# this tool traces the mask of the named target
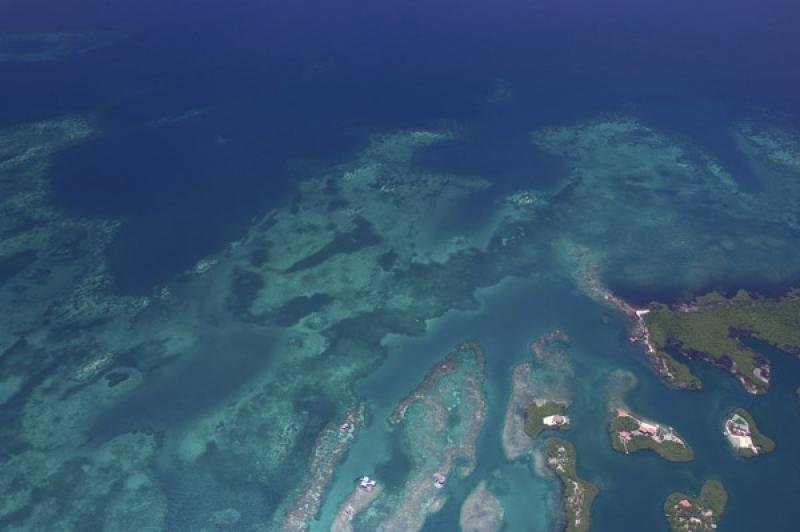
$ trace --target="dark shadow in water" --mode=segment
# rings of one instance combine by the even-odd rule
[[[540,189],[556,183],[566,173],[561,159],[542,151],[530,142],[530,131],[501,130],[492,127],[474,131],[464,138],[435,145],[421,150],[416,156],[414,162],[424,170],[461,175],[476,175],[490,180],[496,188],[506,191],[513,190],[517,187]]]
[[[732,115],[721,103],[697,99],[680,99],[667,101],[657,101],[648,104],[644,113],[647,120],[659,129],[676,131],[689,137],[688,142],[708,152],[721,163],[724,168],[730,173],[742,191],[752,193],[764,189],[758,177],[752,170],[747,156],[737,147],[732,134],[732,128],[739,117]]]
[[[800,287],[800,277],[794,277],[779,283],[771,283],[758,279],[748,278],[730,279],[701,286],[693,291],[688,290],[684,285],[667,283],[645,287],[627,285],[624,279],[617,279],[607,283],[612,292],[633,305],[643,307],[654,301],[669,304],[685,303],[696,297],[716,290],[727,297],[732,297],[741,289],[745,289],[752,294],[767,297],[776,298],[785,295],[793,288]]]
[[[9,280],[29,266],[34,263],[37,257],[37,251],[33,250],[27,250],[8,255],[0,255],[0,287]]]
[[[401,490],[409,475],[412,468],[412,464],[405,452],[402,446],[397,440],[396,435],[390,435],[387,439],[390,445],[390,457],[387,461],[380,464],[375,467],[375,477],[380,479],[385,488],[390,491]]]
[[[497,208],[495,200],[519,190],[541,190],[556,184],[565,176],[566,168],[561,158],[545,152],[531,143],[530,136],[540,118],[527,102],[507,105],[500,109],[492,109],[471,123],[471,127],[457,139],[440,143],[421,149],[416,153],[412,163],[419,171],[464,176],[475,176],[488,180],[492,188],[471,195],[452,208],[449,214],[440,221],[439,230],[456,234],[479,228]]]
[[[107,253],[117,290],[126,293],[147,293],[154,284],[166,282],[176,273],[191,266],[200,258],[239,235],[250,218],[264,206],[284,195],[290,183],[281,173],[280,164],[261,141],[248,137],[227,139],[218,133],[225,126],[217,121],[197,118],[165,127],[142,127],[114,130],[72,147],[57,158],[51,174],[56,197],[60,204],[82,215],[125,217],[126,221]]]
[[[141,387],[108,411],[102,413],[95,422],[90,433],[93,439],[104,441],[114,436],[125,432],[145,429],[161,431],[175,429],[215,407],[260,374],[270,363],[273,340],[269,334],[255,329],[244,328],[237,331],[228,329],[224,335],[202,338],[192,353],[157,371],[145,371],[145,382]],[[152,367],[152,347],[138,353],[148,359],[145,363]],[[131,356],[127,356],[126,362],[134,362]]]

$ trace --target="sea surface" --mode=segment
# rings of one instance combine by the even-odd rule
[[[578,473],[601,489],[592,509],[592,530],[668,530],[662,503],[673,490],[696,494],[706,479],[721,479],[730,496],[720,531],[796,531],[800,485],[800,360],[755,342],[752,347],[773,362],[773,382],[767,396],[750,396],[723,371],[688,361],[705,386],[696,393],[667,388],[629,338],[630,324],[621,313],[584,291],[579,272],[590,270],[613,292],[636,305],[679,302],[714,289],[780,295],[800,283],[800,6],[795,0],[617,0],[301,1],[3,0],[0,11],[0,314],[0,499],[0,530],[282,530],[292,501],[309,490],[307,468],[319,433],[355,403],[363,406],[366,419],[332,469],[308,528],[327,531],[360,476],[368,473],[387,487],[388,497],[399,497],[416,464],[385,419],[447,353],[467,340],[478,341],[485,355],[487,419],[477,438],[474,473],[446,484],[444,507],[424,520],[423,531],[458,530],[460,505],[483,479],[504,506],[504,530],[554,530],[561,526],[560,485],[526,460],[507,460],[500,440],[514,365],[530,359],[528,344],[556,328],[568,333],[572,369],[572,430],[563,434],[577,449]],[[671,464],[648,452],[624,455],[612,450],[606,428],[609,387],[621,370],[636,382],[624,399],[635,412],[678,428],[697,454],[690,464]],[[720,432],[726,412],[744,406],[778,447],[768,455],[747,461],[733,454]],[[507,205],[521,190],[537,198],[533,215]],[[369,174],[368,192],[348,188]],[[122,373],[122,388],[102,388]]]

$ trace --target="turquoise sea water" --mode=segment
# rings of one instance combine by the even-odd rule
[[[6,501],[2,525],[21,530],[45,528],[126,530],[134,519],[139,530],[290,530],[286,517],[303,495],[319,490],[318,504],[303,523],[313,530],[328,530],[362,474],[378,479],[385,492],[363,519],[380,522],[402,498],[417,469],[409,443],[386,423],[396,404],[420,385],[429,369],[464,340],[478,341],[485,354],[487,419],[477,437],[474,472],[462,480],[450,474],[443,506],[424,520],[423,530],[456,530],[462,503],[481,480],[503,505],[507,530],[551,530],[560,524],[560,486],[534,466],[528,456],[509,462],[500,441],[513,366],[530,358],[529,343],[556,328],[568,333],[572,430],[565,435],[577,448],[579,474],[601,488],[592,513],[594,529],[667,530],[661,504],[672,490],[695,492],[709,477],[723,481],[731,497],[722,525],[729,530],[790,530],[797,515],[791,501],[800,488],[797,456],[798,360],[754,343],[774,364],[775,382],[766,397],[749,397],[731,377],[697,362],[688,363],[706,384],[701,392],[678,392],[661,383],[628,336],[631,325],[621,313],[587,293],[582,272],[591,271],[635,303],[669,295],[672,301],[711,287],[768,287],[778,295],[797,275],[792,199],[794,167],[800,145],[791,129],[737,130],[750,143],[769,143],[764,156],[780,161],[755,167],[769,192],[744,192],[696,147],[633,118],[604,118],[530,133],[536,155],[528,171],[554,176],[543,180],[514,177],[500,187],[490,187],[476,175],[431,173],[432,147],[412,158],[415,143],[435,143],[445,134],[414,131],[376,137],[350,164],[299,182],[297,198],[253,220],[244,235],[144,297],[110,292],[103,251],[114,228],[101,218],[76,217],[26,193],[23,178],[39,184],[41,177],[20,153],[45,153],[60,135],[80,135],[83,122],[43,122],[31,131],[53,131],[51,141],[22,127],[5,131],[9,197],[42,216],[21,227],[8,226],[6,247],[20,252],[5,255],[4,304],[15,309],[4,331],[2,387]],[[637,383],[623,398],[636,413],[676,427],[696,451],[694,462],[674,465],[646,452],[627,456],[612,451],[606,429],[610,382],[620,369]],[[724,414],[734,407],[746,407],[777,445],[775,453],[748,461],[734,455],[720,433]],[[338,425],[353,404],[363,408],[366,425],[357,428],[344,453],[329,460],[316,443],[328,424]],[[78,501],[66,511],[65,499]],[[98,503],[109,510],[92,513]]]
[[[489,378],[490,419],[480,441],[478,465],[471,481],[447,494],[452,498],[439,515],[429,520],[425,530],[455,529],[458,522],[458,509],[471,488],[480,479],[500,479],[508,530],[551,530],[558,521],[557,482],[535,474],[528,460],[508,462],[499,444],[504,410],[510,387],[510,367],[529,358],[528,343],[556,327],[567,332],[573,340],[569,349],[576,371],[574,404],[568,411],[575,428],[565,436],[577,446],[580,475],[598,485],[602,491],[593,508],[593,526],[600,530],[668,530],[660,503],[673,491],[697,492],[708,478],[720,479],[728,489],[731,502],[724,521],[724,529],[746,531],[762,527],[789,531],[795,518],[791,503],[799,488],[798,461],[792,447],[800,435],[792,421],[799,414],[794,389],[799,362],[769,348],[758,349],[775,362],[775,371],[781,374],[767,398],[748,396],[736,383],[717,370],[694,364],[693,368],[707,384],[704,391],[689,393],[668,389],[645,365],[637,349],[628,342],[622,316],[578,293],[567,281],[549,276],[538,276],[534,279],[511,280],[480,293],[481,309],[473,313],[452,313],[434,321],[424,339],[390,340],[389,358],[382,368],[359,385],[359,390],[375,407],[375,418],[337,474],[327,506],[323,508],[319,530],[326,529],[326,521],[352,488],[352,478],[375,472],[382,478],[402,477],[409,464],[399,459],[383,422],[393,406],[407,393],[407,383],[423,379],[429,353],[444,352],[465,338],[477,339],[486,350]],[[636,378],[636,387],[624,397],[635,412],[676,427],[692,446],[697,457],[689,464],[668,463],[650,452],[624,456],[612,450],[606,428],[608,389],[611,372],[623,368]],[[749,409],[759,420],[761,430],[781,443],[773,454],[751,461],[736,456],[721,434],[725,414],[739,405]]]
[[[351,490],[351,479],[365,472],[380,471],[381,476],[401,475],[408,464],[391,460],[392,447],[381,418],[406,392],[405,382],[422,380],[428,353],[444,351],[466,337],[478,339],[486,350],[490,376],[489,399],[494,404],[480,446],[475,480],[502,477],[508,530],[551,530],[558,518],[553,515],[553,498],[558,489],[555,479],[535,476],[529,463],[506,461],[499,444],[503,410],[509,391],[511,365],[528,358],[527,342],[556,327],[568,332],[573,340],[570,350],[576,369],[575,401],[569,412],[576,429],[565,436],[577,446],[580,475],[600,486],[601,494],[594,506],[592,521],[597,530],[667,530],[660,502],[673,491],[697,492],[706,478],[720,479],[729,490],[730,502],[723,525],[726,530],[751,530],[761,527],[790,531],[794,515],[791,502],[800,487],[797,458],[792,450],[800,435],[792,421],[799,414],[791,376],[798,372],[798,362],[767,348],[759,350],[775,362],[776,372],[781,372],[768,398],[752,398],[720,372],[700,366],[695,369],[707,385],[705,391],[690,393],[668,389],[642,362],[637,350],[628,343],[620,316],[578,293],[565,281],[546,277],[538,279],[509,281],[480,294],[482,310],[468,315],[448,315],[434,322],[426,338],[391,343],[388,363],[360,385],[359,391],[376,407],[376,418],[344,464],[329,501],[332,507]],[[678,428],[695,450],[696,459],[688,464],[671,464],[648,452],[627,456],[612,451],[606,427],[607,387],[611,371],[624,368],[635,376],[638,385],[626,396],[628,404],[637,412]],[[755,462],[738,457],[728,446],[721,432],[725,413],[742,405],[756,416],[764,433],[778,441],[777,451]],[[457,528],[459,505],[470,489],[461,487],[449,495],[453,498],[437,517],[429,521],[426,531]]]

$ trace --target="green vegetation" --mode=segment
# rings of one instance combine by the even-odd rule
[[[697,390],[703,387],[700,379],[695,375],[691,371],[687,366],[662,350],[657,353],[650,354],[649,357],[658,370],[660,375],[666,380],[668,384],[676,388],[690,390]]]
[[[564,490],[564,510],[566,522],[565,530],[569,532],[581,532],[590,530],[591,519],[590,512],[592,503],[599,493],[599,489],[593,484],[578,477],[576,470],[576,454],[574,446],[568,441],[558,438],[550,438],[545,443],[547,458],[547,464],[550,470],[557,475],[561,482]]]
[[[677,492],[670,494],[664,505],[664,510],[673,532],[688,530],[695,532],[709,532],[717,528],[717,524],[723,513],[727,502],[727,493],[722,484],[717,481],[711,480],[704,483],[699,496],[695,499],[683,493]]]
[[[639,431],[640,425],[639,421],[632,417],[614,415],[609,424],[609,432],[613,448],[618,452],[631,453],[646,449],[650,449],[666,460],[673,462],[686,462],[694,459],[693,450],[685,440],[670,427],[659,426],[656,434],[652,436]],[[627,433],[630,439],[624,444],[621,439],[620,433]]]
[[[542,431],[549,428],[544,426],[542,419],[552,415],[564,415],[565,407],[563,404],[554,402],[545,402],[539,405],[534,402],[527,406],[525,430],[526,434],[533,439],[537,438]],[[559,430],[569,430],[569,424],[559,427]]]
[[[739,376],[746,388],[753,393],[763,393],[768,388],[769,372],[769,363],[739,340],[743,337],[754,337],[779,349],[800,355],[800,291],[794,290],[782,298],[776,299],[754,297],[744,291],[740,291],[732,298],[728,299],[716,292],[697,298],[692,304],[674,308],[655,303],[650,306],[651,312],[644,316],[652,342],[662,357],[665,348],[672,347],[691,357],[699,356]]]
[[[729,417],[734,414],[737,414],[746,420],[749,426],[753,443],[758,449],[760,454],[765,454],[771,452],[775,449],[775,444],[773,440],[760,432],[752,416],[745,409],[739,408],[730,413]],[[739,452],[744,457],[750,457],[757,456],[749,449],[740,449]]]

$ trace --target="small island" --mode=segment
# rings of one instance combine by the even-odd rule
[[[568,430],[571,421],[565,414],[572,401],[574,371],[567,348],[571,339],[562,331],[557,329],[529,344],[531,359],[519,363],[512,369],[511,392],[506,408],[502,437],[504,453],[509,460],[515,460],[521,458],[530,451],[535,441],[544,430]]]
[[[570,420],[565,414],[565,404],[553,401],[534,401],[528,405],[526,412],[525,427],[525,431],[528,436],[533,439],[537,438],[543,430],[569,430]]]
[[[733,298],[727,298],[716,292],[697,298],[689,303],[672,307],[654,302],[642,315],[649,344],[652,348],[654,356],[667,360],[671,359],[667,351],[678,352],[690,358],[701,358],[735,375],[748,392],[755,394],[765,393],[769,385],[771,375],[769,361],[743,343],[742,338],[755,338],[781,350],[800,356],[800,330],[797,326],[797,317],[800,313],[800,290],[793,290],[783,297],[777,299],[753,296],[742,289]]]
[[[750,414],[745,410],[740,408],[731,412],[726,419],[723,433],[733,448],[743,457],[750,458],[760,454],[765,454],[774,450],[775,444],[773,440],[760,433],[754,420]]]
[[[672,531],[710,532],[716,529],[719,521],[724,511],[727,501],[727,492],[719,481],[709,480],[703,486],[699,496],[695,498],[680,492],[676,492],[669,495],[664,505],[664,510]]]
[[[642,420],[627,410],[620,408],[612,413],[609,428],[613,449],[627,454],[644,449],[650,449],[666,460],[674,462],[682,462],[691,461],[694,457],[692,449],[674,428]]]
[[[591,521],[590,514],[591,505],[599,493],[599,489],[593,484],[578,477],[576,470],[576,454],[574,446],[568,441],[557,438],[552,438],[545,441],[547,467],[561,480],[563,488],[563,500],[565,519],[565,530],[569,532],[581,532],[589,530]]]

